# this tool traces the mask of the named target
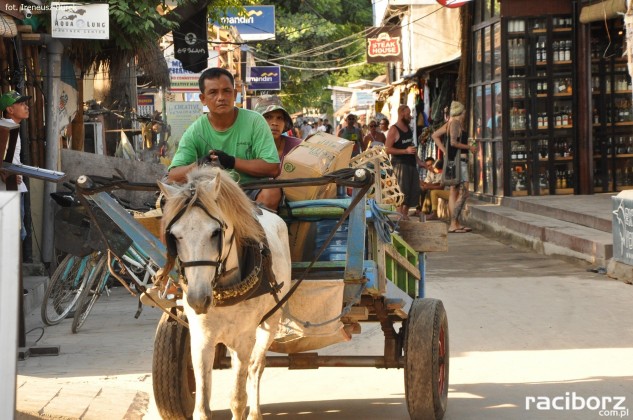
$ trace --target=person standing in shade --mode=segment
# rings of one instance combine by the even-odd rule
[[[448,233],[463,233],[472,231],[472,229],[461,225],[459,219],[468,197],[468,150],[474,153],[477,149],[476,146],[468,146],[468,134],[464,128],[465,109],[463,104],[457,101],[453,101],[450,106],[449,117],[448,121],[431,135],[437,147],[443,152],[444,159],[453,160],[459,152],[460,156],[460,181],[458,185],[450,186],[449,207],[449,211],[451,218]],[[446,146],[442,140],[445,135],[449,137]]]
[[[383,133],[385,133],[388,131],[389,127],[389,120],[386,118],[382,118],[379,122],[378,127],[379,131]]]
[[[416,157],[417,149],[413,141],[413,133],[409,125],[411,121],[411,113],[410,108],[406,105],[400,105],[398,108],[398,121],[387,131],[385,146],[387,153],[391,155],[391,160],[400,189],[404,195],[404,203],[396,209],[401,213],[404,220],[409,220],[409,208],[415,208],[418,204],[420,195],[419,180]]]
[[[284,134],[292,125],[292,121],[290,116],[284,108],[278,98],[274,97],[264,101],[260,101],[255,108],[255,111],[261,114],[267,122],[273,136],[275,144],[280,160],[280,169],[286,155],[293,149],[301,143],[302,139],[285,135]]]
[[[24,96],[17,92],[12,90],[0,96],[0,110],[3,114],[3,120],[19,124],[29,117],[29,107],[27,102],[31,99],[31,96]],[[0,191],[7,191],[8,176],[13,176],[17,185],[17,191],[20,192],[21,212],[21,225],[20,236],[23,241],[26,237],[26,230],[24,224],[24,195],[28,190],[21,175],[12,175],[2,173],[0,176]],[[20,164],[21,140],[19,134],[18,135],[11,163]]]
[[[198,118],[183,134],[169,169],[167,181],[181,183],[185,182],[190,171],[199,166],[220,164],[226,170],[240,183],[262,179],[274,178],[280,174],[279,157],[271,131],[265,119],[258,113],[247,109],[234,107],[237,92],[235,88],[233,75],[224,68],[208,68],[199,77],[200,101],[209,108],[209,113]],[[272,210],[276,210],[281,199],[280,189],[245,189],[246,194],[253,200]]]
[[[378,125],[377,121],[371,121],[368,125],[369,130],[367,134],[364,139],[364,149],[367,149],[369,147],[375,147],[380,146],[384,147],[386,139],[385,135],[377,129]]]
[[[337,133],[337,137],[344,138],[354,143],[352,154],[352,158],[353,157],[361,153],[363,149],[362,143],[363,139],[361,129],[356,126],[357,119],[356,115],[349,113],[345,120],[345,125],[341,125]]]

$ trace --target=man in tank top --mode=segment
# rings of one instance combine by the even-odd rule
[[[406,105],[400,105],[398,109],[398,119],[396,123],[390,127],[387,133],[385,147],[387,153],[391,155],[391,160],[400,189],[404,195],[404,203],[396,209],[402,214],[404,220],[409,220],[409,209],[417,206],[420,198],[419,177],[417,169],[416,154],[417,150],[413,138],[413,133],[409,125],[411,121],[411,113],[410,108]]]

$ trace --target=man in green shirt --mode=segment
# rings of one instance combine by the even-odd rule
[[[198,118],[183,134],[169,169],[167,181],[182,183],[186,181],[188,172],[199,165],[218,164],[230,171],[236,181],[242,183],[263,178],[275,178],[280,173],[279,158],[271,132],[266,121],[259,113],[234,106],[237,93],[232,74],[224,68],[208,68],[199,77],[200,101],[209,108],[209,113]],[[275,211],[281,199],[281,190],[277,188],[257,190],[244,190],[252,199]]]

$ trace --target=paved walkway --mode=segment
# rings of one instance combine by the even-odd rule
[[[525,397],[531,395],[563,395],[567,392],[602,396],[627,395],[627,408],[633,410],[633,344],[633,287],[587,271],[589,264],[575,264],[523,250],[474,233],[449,236],[449,252],[428,255],[428,296],[442,299],[447,310],[450,328],[451,360],[448,420],[531,419],[598,419],[592,411],[535,413],[524,411]],[[18,363],[17,392],[17,418],[92,419],[159,419],[152,400],[151,365],[154,330],[161,313],[146,307],[139,319],[135,319],[136,300],[121,288],[115,288],[111,296],[100,300],[78,335],[70,332],[71,319],[56,326],[42,328],[38,309],[27,317],[28,345],[60,345],[60,356],[33,357]],[[407,418],[402,371],[351,368],[300,371],[270,369],[265,372],[261,398],[268,418],[279,417],[304,420],[383,419]],[[337,354],[348,352],[381,355],[383,338],[379,327],[363,324],[363,334],[350,342],[328,348],[322,353]],[[219,419],[229,419],[227,387],[215,386],[213,401]],[[228,377],[228,371],[220,371],[214,384],[222,384]]]

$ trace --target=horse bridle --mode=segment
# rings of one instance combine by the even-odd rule
[[[229,250],[223,259],[224,241],[224,234],[228,226],[225,222],[212,215],[204,205],[197,197],[194,199],[195,190],[192,190],[191,195],[185,202],[182,208],[170,222],[166,229],[166,238],[168,254],[178,260],[179,264],[179,278],[182,279],[183,283],[187,285],[187,280],[184,271],[185,268],[189,267],[206,266],[217,267],[215,275],[211,284],[215,285],[226,268],[226,262],[230,255],[234,240],[234,231],[231,235]],[[220,241],[218,259],[214,261],[206,260],[182,261],[178,255],[176,240],[171,231],[172,226],[178,221],[191,206],[195,206],[201,209],[213,220],[220,226],[219,241]]]

